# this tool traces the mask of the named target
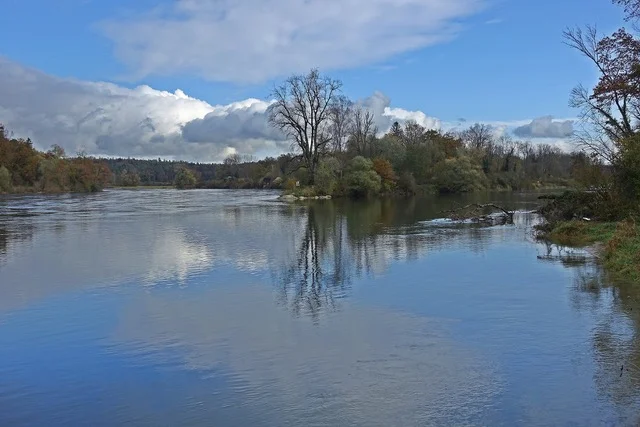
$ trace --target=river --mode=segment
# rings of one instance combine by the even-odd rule
[[[393,426],[636,425],[640,420],[640,309],[635,289],[608,283],[588,253],[535,242],[531,228],[539,219],[531,212],[539,202],[536,194],[509,193],[402,200],[326,201],[292,204],[278,201],[276,192],[208,190],[108,190],[94,195],[6,196],[0,198],[0,426]],[[519,211],[511,224],[491,227],[443,220],[443,211],[473,201],[491,201]]]

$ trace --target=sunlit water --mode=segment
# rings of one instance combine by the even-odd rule
[[[472,200],[459,198],[377,201],[354,203],[327,201],[293,205],[279,202],[274,192],[149,190],[145,191],[108,191],[93,195],[0,197],[0,426],[263,426],[588,425],[636,425],[640,411],[640,310],[633,287],[613,286],[604,280],[588,254],[535,243],[530,228],[538,219],[528,212],[537,206],[536,195],[505,194],[478,196],[473,201],[490,200],[524,212],[515,215],[515,224],[491,227],[442,221],[443,211]]]

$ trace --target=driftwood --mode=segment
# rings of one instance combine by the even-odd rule
[[[445,211],[444,212],[449,214],[449,218],[456,220],[463,220],[470,219],[477,222],[497,223],[502,224],[509,223],[513,223],[513,219],[514,211],[510,211],[498,205],[492,203],[484,204],[474,203],[456,209]],[[483,211],[489,208],[495,211],[499,211],[503,214],[498,217],[491,216],[483,214]]]

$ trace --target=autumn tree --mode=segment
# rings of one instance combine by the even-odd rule
[[[315,174],[321,155],[328,151],[331,140],[331,130],[332,118],[331,111],[340,95],[342,82],[321,75],[317,69],[312,69],[307,75],[295,75],[289,78],[281,85],[275,88],[272,94],[274,101],[267,112],[270,124],[281,131],[284,135],[293,141],[292,145],[301,152],[300,157],[308,171],[310,184],[314,183]]]
[[[580,85],[572,91],[570,105],[580,109],[584,120],[595,131],[580,133],[578,142],[588,151],[596,153],[610,162],[614,161],[616,153],[621,141],[634,135],[640,120],[640,41],[624,29],[620,29],[610,36],[600,38],[594,27],[587,27],[584,31],[580,28],[565,30],[564,35],[566,44],[579,52],[593,63],[600,74],[598,82],[592,90]]]

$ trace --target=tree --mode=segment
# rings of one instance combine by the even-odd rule
[[[447,159],[436,167],[435,174],[435,183],[440,193],[456,193],[469,192],[485,188],[486,177],[479,166],[475,164],[467,157],[458,157],[460,158]]]
[[[372,161],[361,156],[357,156],[351,160],[349,167],[349,171],[346,178],[347,180],[347,189],[350,195],[357,197],[366,196],[378,193],[381,188],[381,178],[373,169],[373,163]]]
[[[423,138],[425,133],[425,128],[413,120],[406,120],[404,127],[404,141],[406,146],[409,147],[418,145],[423,142]]]
[[[176,175],[175,184],[176,188],[180,189],[193,188],[197,181],[195,176],[192,171],[182,166],[178,171]]]
[[[343,151],[345,140],[348,136],[352,121],[353,103],[346,96],[338,96],[335,101],[331,106],[329,111],[331,120],[330,131],[332,142],[332,150],[339,153]]]
[[[350,133],[350,144],[354,152],[358,155],[366,155],[371,156],[371,141],[375,136],[377,132],[377,128],[374,122],[374,116],[372,112],[361,107],[357,107],[353,113],[353,119],[351,120]]]
[[[327,151],[328,145],[331,141],[331,109],[340,95],[342,84],[339,80],[335,80],[320,75],[317,69],[312,69],[307,75],[295,75],[286,80],[283,84],[275,88],[272,95],[275,100],[268,110],[269,123],[293,141],[293,146],[300,150],[303,163],[308,170],[310,184],[314,183],[315,174],[321,155]]]
[[[577,86],[571,93],[571,106],[581,109],[583,119],[593,126],[596,134],[600,134],[600,138],[594,138],[589,133],[578,140],[587,149],[595,152],[611,161],[615,156],[615,150],[621,141],[634,135],[640,119],[640,41],[621,28],[611,36],[600,38],[594,27],[587,27],[586,32],[579,28],[564,31],[565,43],[590,60],[596,67],[600,75],[597,85],[590,91],[582,85]],[[609,145],[610,140],[613,144]]]
[[[402,139],[404,136],[404,132],[402,128],[399,123],[400,122],[395,121],[392,125],[388,133],[389,134],[397,138]]]
[[[51,157],[56,158],[64,158],[66,157],[66,153],[64,149],[60,145],[56,144],[52,145],[50,150],[46,153]]]
[[[382,187],[385,192],[391,192],[395,187],[398,179],[393,168],[391,164],[388,160],[381,158],[377,158],[373,160],[373,168],[380,177],[382,181]]]
[[[481,150],[489,146],[493,139],[493,128],[489,125],[477,123],[462,132],[460,136],[467,147],[472,149]]]
[[[613,3],[623,6],[624,10],[626,14],[626,20],[635,20],[640,18],[640,0],[613,0]]]

